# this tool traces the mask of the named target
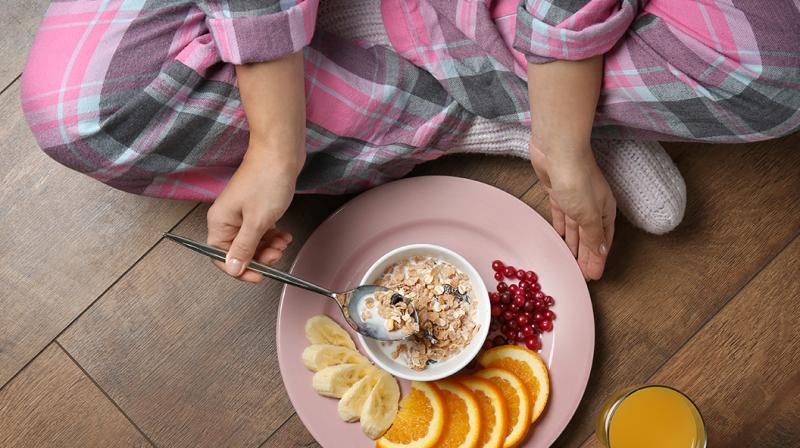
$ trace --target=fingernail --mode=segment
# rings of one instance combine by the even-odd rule
[[[242,272],[244,268],[242,261],[236,258],[226,258],[225,267],[226,272],[231,275],[238,277]]]
[[[605,243],[604,243],[600,245],[600,252],[602,255],[606,255],[608,252],[608,251],[607,247]]]

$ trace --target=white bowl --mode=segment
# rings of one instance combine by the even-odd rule
[[[393,359],[380,346],[380,341],[358,335],[361,345],[371,360],[381,368],[398,377],[409,380],[422,381],[434,381],[454,374],[467,365],[479,352],[488,334],[491,316],[487,289],[477,270],[461,256],[450,250],[440,246],[429,244],[415,244],[394,249],[383,256],[372,265],[361,280],[361,285],[372,284],[393,264],[414,256],[428,256],[448,262],[468,276],[473,288],[472,302],[476,307],[476,319],[481,328],[468,346],[446,360],[428,365],[425,370],[417,371],[410,369],[401,358]]]

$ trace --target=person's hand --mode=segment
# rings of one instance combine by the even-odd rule
[[[531,160],[538,177],[545,187],[549,196],[553,227],[565,240],[570,250],[576,258],[585,279],[599,279],[602,275],[609,249],[613,240],[616,211],[616,203],[608,184],[594,159],[590,150],[580,151],[559,152],[549,148],[546,154],[561,154],[557,157],[548,157],[532,140],[530,150]]]
[[[274,263],[280,258],[292,239],[291,235],[275,228],[275,224],[286,211],[293,198],[298,170],[296,161],[273,160],[263,152],[248,150],[247,155],[220,195],[210,208],[207,215],[208,235],[207,242],[211,245],[229,251],[226,263],[214,262],[216,266],[225,272],[244,281],[257,283],[263,279],[262,275],[252,271],[246,271],[245,268],[252,259],[268,265]]]

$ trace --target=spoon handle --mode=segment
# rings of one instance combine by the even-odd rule
[[[246,268],[253,271],[260,273],[267,277],[280,282],[301,288],[337,300],[337,295],[333,292],[295,276],[263,264],[253,261],[251,261]],[[227,251],[183,237],[169,233],[165,233],[164,236],[190,249],[210,257],[211,258],[224,263],[226,259]]]
[[[313,292],[323,295],[330,298],[336,299],[336,294],[322,287],[287,273],[257,262],[251,262],[247,267],[247,269],[263,274],[266,277]]]

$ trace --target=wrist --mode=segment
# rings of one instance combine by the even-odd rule
[[[535,149],[542,153],[548,161],[559,163],[567,163],[571,164],[579,162],[594,161],[594,157],[588,137],[586,140],[578,139],[573,139],[561,137],[551,138],[539,138],[534,135],[531,139],[531,148]]]
[[[281,145],[276,148],[259,143],[251,142],[241,162],[242,166],[268,170],[273,173],[289,175],[296,179],[305,163],[306,155],[304,146],[297,147],[296,145],[288,146]],[[285,148],[297,148],[287,151]]]

